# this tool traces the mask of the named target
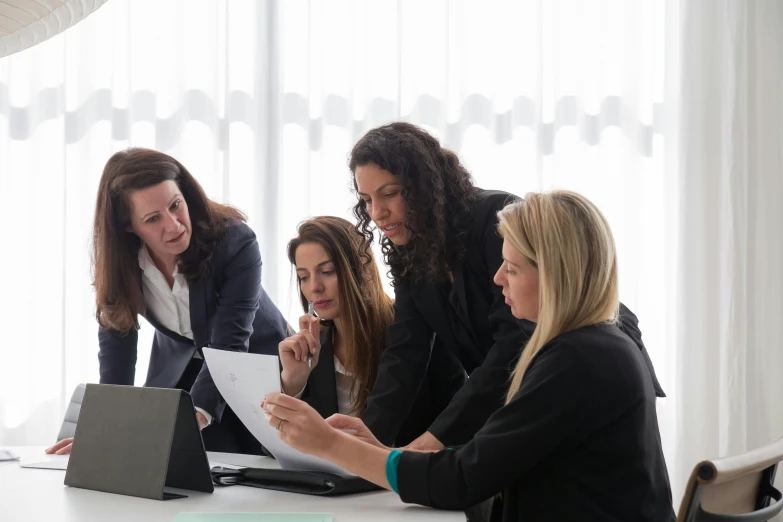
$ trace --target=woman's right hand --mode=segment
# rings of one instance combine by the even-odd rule
[[[358,418],[341,414],[335,414],[326,419],[327,424],[334,428],[347,433],[364,442],[380,448],[387,449],[372,433],[362,420]]]
[[[61,455],[70,454],[74,438],[66,438],[56,443],[56,444],[45,450],[45,453],[50,454],[54,454]]]
[[[320,329],[320,319],[309,314],[305,314],[299,318],[300,331],[284,340],[279,345],[279,351],[280,361],[283,368],[281,375],[281,382],[284,394],[293,396],[299,393],[305,386],[311,370],[317,365],[321,348],[319,335]],[[312,356],[312,369],[308,363],[308,356],[311,352]]]

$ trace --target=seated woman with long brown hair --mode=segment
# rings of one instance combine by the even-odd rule
[[[296,271],[300,298],[303,310],[308,311],[308,302],[313,302],[318,318],[306,313],[299,320],[300,331],[279,343],[279,354],[282,367],[281,380],[283,391],[308,403],[324,418],[336,413],[358,416],[364,411],[368,396],[375,382],[388,326],[394,321],[394,302],[384,291],[369,241],[348,221],[337,217],[317,217],[300,224],[297,237],[288,244],[288,256]],[[450,401],[453,395],[464,383],[465,373],[457,359],[433,337],[431,362],[427,376],[397,438],[397,444],[407,444],[423,432]]]

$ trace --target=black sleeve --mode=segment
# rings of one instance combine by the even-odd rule
[[[570,346],[553,345],[543,349],[530,366],[519,390],[511,402],[494,413],[473,440],[460,449],[435,453],[404,452],[400,458],[397,477],[399,493],[403,501],[444,509],[465,509],[495,495],[508,485],[517,483],[539,463],[559,448],[576,446],[586,438],[596,420],[587,404],[591,396],[593,373],[588,365],[574,357],[562,356]]]
[[[528,321],[517,320],[513,315],[502,294],[502,288],[495,284],[493,280],[494,276],[502,264],[502,239],[497,232],[497,221],[495,212],[491,212],[485,225],[481,246],[483,250],[487,278],[486,282],[492,293],[492,304],[490,309],[489,320],[495,341],[482,364],[471,373],[466,383],[428,430],[447,446],[466,443],[485,423],[491,414],[503,404],[508,385],[508,378],[524,346],[533,332],[535,325]],[[494,210],[500,210],[505,202],[499,199],[500,205]]]
[[[222,261],[219,266],[221,283],[216,290],[218,295],[217,308],[212,320],[212,334],[208,344],[209,348],[234,351],[248,351],[250,337],[253,332],[253,323],[259,304],[259,296],[261,285],[261,259],[259,247],[254,234],[247,225],[230,228],[223,243],[224,253],[217,258]],[[219,422],[225,407],[225,402],[216,387],[205,363],[190,390],[194,405],[208,412]]]
[[[375,436],[384,444],[392,445],[400,428],[408,417],[427,373],[433,341],[433,332],[420,313],[412,298],[407,282],[402,280],[395,287],[395,321],[386,331],[386,346],[381,359],[375,384],[367,402],[367,406],[362,419]]]
[[[134,385],[137,354],[138,333],[136,329],[131,329],[126,335],[118,331],[99,327],[98,337],[99,341],[99,371],[101,384]]]

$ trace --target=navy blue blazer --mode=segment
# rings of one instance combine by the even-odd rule
[[[273,355],[278,355],[278,345],[285,337],[287,323],[278,309],[261,286],[261,258],[258,244],[254,233],[246,223],[236,221],[230,224],[214,255],[213,275],[205,280],[189,285],[190,319],[194,339],[190,340],[166,329],[149,311],[143,316],[156,328],[145,386],[172,388],[176,386],[196,351],[204,347]],[[133,329],[127,334],[99,327],[99,350],[100,384],[134,385],[138,332]],[[214,421],[219,422],[225,407],[225,402],[219,393],[205,363],[190,390],[195,406],[203,409],[213,416]],[[141,286],[141,272],[139,268],[139,283]]]

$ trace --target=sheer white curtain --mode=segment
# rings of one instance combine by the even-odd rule
[[[702,73],[721,74],[708,82],[742,75],[704,40],[700,48],[680,35],[690,22],[717,37],[744,12],[746,22],[764,23],[758,7],[744,9],[730,2],[696,3],[688,13],[685,4],[620,0],[386,1],[112,0],[80,25],[36,47],[0,61],[0,207],[4,236],[0,270],[4,277],[0,314],[4,335],[0,355],[0,444],[48,443],[54,436],[73,385],[97,379],[97,344],[89,270],[89,240],[94,197],[102,166],[112,152],[130,146],[154,147],[181,159],[214,198],[245,209],[261,243],[265,287],[290,321],[298,315],[284,246],[302,219],[327,213],[352,219],[347,157],[353,143],[369,128],[400,118],[422,125],[459,153],[480,186],[518,193],[561,187],[580,191],[598,203],[611,222],[619,249],[622,299],[640,318],[645,340],[669,398],[661,401],[661,429],[675,489],[694,460],[755,444],[754,437],[717,444],[735,422],[770,433],[783,428],[744,401],[762,395],[774,405],[769,375],[751,395],[718,397],[722,374],[735,360],[707,351],[713,340],[701,334],[735,335],[734,316],[709,312],[719,306],[736,311],[736,299],[721,305],[721,298],[738,294],[753,269],[755,285],[777,285],[778,292],[744,310],[743,332],[754,332],[759,317],[769,320],[767,332],[748,339],[758,350],[752,364],[767,364],[777,326],[772,316],[780,310],[780,274],[771,272],[781,255],[773,206],[755,206],[776,196],[752,164],[745,173],[756,199],[739,198],[757,249],[738,266],[724,256],[748,246],[721,242],[748,238],[739,228],[729,237],[718,225],[730,227],[733,211],[718,212],[735,191],[737,156],[720,156],[724,183],[719,193],[706,189],[719,154],[728,152],[738,134],[716,111],[727,107],[716,94],[709,108],[698,94]],[[764,131],[765,158],[780,152],[780,124],[759,115],[753,133]],[[144,380],[151,328],[142,326],[137,384]],[[693,407],[718,408],[721,421],[697,432],[690,427],[705,418]],[[779,44],[780,13],[769,3],[767,44]],[[683,117],[694,118],[718,140],[695,144],[686,138],[702,131],[681,123]],[[776,86],[765,76],[743,90],[765,101],[780,82]],[[711,272],[730,282],[733,294],[695,293],[714,288]],[[740,150],[744,162],[760,153],[756,133]],[[729,398],[759,414],[736,419]],[[741,118],[755,107],[738,97],[733,115]],[[698,19],[698,10],[727,10],[723,18]],[[779,155],[763,176],[780,175]],[[712,209],[694,219],[689,209]],[[693,66],[701,60],[713,65],[709,71]],[[743,295],[743,306],[760,296]]]
[[[349,217],[353,201],[346,161],[352,144],[368,129],[394,119],[406,119],[424,126],[461,154],[480,186],[516,192],[566,187],[581,191],[599,203],[613,224],[621,252],[623,300],[642,317],[645,336],[662,377],[667,374],[657,348],[663,346],[664,275],[661,219],[666,202],[663,137],[665,128],[664,91],[665,9],[656,3],[602,2],[369,2],[140,1],[114,0],[72,30],[0,62],[0,188],[5,236],[2,273],[6,274],[1,317],[7,326],[0,380],[0,440],[4,443],[44,443],[52,438],[73,385],[97,378],[97,347],[89,273],[89,238],[96,186],[103,164],[113,151],[132,145],[159,148],[183,161],[213,197],[246,210],[261,242],[265,287],[291,320],[297,313],[284,246],[301,220],[320,213]],[[143,327],[136,383],[143,383],[151,328]]]
[[[676,13],[680,29],[679,127],[672,138],[678,142],[678,151],[672,159],[678,175],[677,244],[673,251],[675,292],[671,303],[674,341],[668,348],[670,367],[676,376],[666,420],[677,443],[670,453],[669,469],[678,492],[692,465],[700,459],[737,453],[766,444],[783,436],[783,410],[779,407],[783,392],[783,348],[783,271],[783,206],[783,3],[767,0],[750,2],[697,0],[682,3]]]
[[[262,225],[275,222],[275,214],[266,212],[267,200],[275,201],[278,195],[267,189],[275,185],[277,172],[265,168],[268,128],[269,48],[267,28],[276,26],[268,16],[273,6],[252,1],[201,1],[113,0],[71,30],[0,62],[0,216],[4,223],[0,273],[4,274],[0,315],[5,335],[0,353],[0,444],[43,443],[54,437],[73,387],[80,382],[98,380],[96,322],[92,316],[94,300],[89,270],[90,231],[97,185],[104,163],[113,152],[131,146],[153,147],[183,160],[212,198],[235,204],[250,214],[264,248],[272,244]],[[152,330],[142,326],[136,383],[144,383]]]

